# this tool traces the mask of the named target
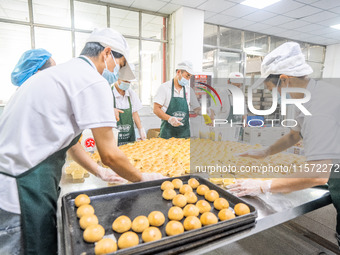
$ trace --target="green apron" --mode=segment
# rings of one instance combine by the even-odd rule
[[[183,86],[183,97],[174,97],[174,80],[172,80],[172,88],[171,99],[169,105],[167,109],[166,114],[182,119],[183,126],[173,127],[171,124],[164,120],[162,120],[160,131],[160,137],[166,139],[173,138],[171,137],[180,138],[189,138],[190,136],[189,112],[189,110],[186,98],[186,93],[185,86]]]
[[[338,172],[334,172],[336,168],[336,167],[333,166],[330,177],[328,183],[328,187],[332,200],[333,204],[336,209],[337,213],[337,222],[336,231],[339,236],[340,234],[340,177]],[[340,242],[339,237],[338,235],[338,240],[340,246]],[[336,170],[339,171],[339,169]]]
[[[128,96],[129,105],[129,109],[119,109],[125,112],[119,114],[119,120],[117,123],[117,129],[119,130],[118,139],[118,146],[120,146],[131,142],[135,142],[136,141],[134,128],[134,124],[132,116],[132,107],[130,97]],[[113,92],[114,102],[114,108],[116,108],[116,100]],[[113,86],[112,84],[112,92],[113,90],[114,84]]]
[[[57,207],[57,202],[60,192],[59,183],[61,178],[62,172],[61,170],[65,162],[66,154],[68,149],[78,142],[80,136],[79,134],[70,144],[70,145],[56,152],[40,163],[36,166],[17,176],[2,173],[8,176],[15,178],[17,183],[19,198],[21,213],[21,222],[24,245],[24,253],[33,255],[42,254],[57,254],[58,245],[57,234],[57,223],[56,219]]]
[[[229,114],[227,118],[228,123],[232,122],[231,121],[231,119],[234,123],[236,121],[235,116],[233,114],[233,105],[230,104],[230,109]]]

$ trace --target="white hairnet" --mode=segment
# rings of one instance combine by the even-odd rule
[[[298,43],[292,42],[287,42],[278,47],[268,54],[263,60],[261,67],[261,76],[264,78],[268,77],[271,74],[284,74],[290,76],[298,77],[308,75],[313,72],[312,68],[305,62],[305,58]]]
[[[184,70],[188,72],[189,74],[193,75],[194,73],[193,69],[193,65],[191,61],[186,60],[184,61],[183,61],[177,64],[176,69],[177,70]]]
[[[284,74],[288,76],[299,77],[311,74],[313,71],[311,67],[305,62],[305,58],[298,43],[292,42],[287,42],[278,47],[268,54],[263,60],[261,66],[261,78],[266,78],[272,74],[278,74],[276,75]],[[260,79],[254,83],[252,87],[254,89],[258,87],[263,81],[263,79]]]

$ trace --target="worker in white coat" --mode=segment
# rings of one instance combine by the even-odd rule
[[[62,166],[64,165],[66,151],[78,141],[82,131],[87,128],[91,129],[95,139],[99,153],[104,164],[108,166],[124,178],[134,182],[159,178],[159,175],[150,175],[142,174],[132,166],[128,159],[118,148],[115,144],[112,128],[116,125],[114,115],[112,94],[109,83],[113,83],[118,77],[119,68],[125,69],[133,75],[128,64],[128,46],[124,37],[119,33],[110,28],[95,30],[88,39],[80,57],[47,69],[34,75],[21,85],[5,108],[0,120],[0,217],[2,226],[7,225],[6,229],[1,229],[0,240],[0,254],[14,253],[37,254],[57,254],[56,210]],[[20,236],[13,241],[13,235]]]
[[[126,78],[123,73],[120,73],[118,81],[111,85],[114,98],[114,105],[117,122],[117,129],[119,130],[118,139],[118,146],[128,143],[136,141],[136,136],[134,128],[134,124],[136,124],[139,134],[141,140],[146,140],[146,134],[141,122],[138,112],[143,107],[140,100],[135,92],[131,89],[131,81]]]
[[[282,88],[294,88],[305,89],[310,92],[311,97],[309,101],[302,104],[311,115],[305,115],[301,109],[296,108],[296,114],[295,119],[298,124],[286,135],[281,138],[272,145],[265,149],[248,151],[240,155],[260,159],[281,152],[294,145],[303,138],[304,148],[305,155],[307,159],[307,163],[302,170],[302,174],[293,174],[299,178],[278,178],[263,181],[257,180],[248,180],[236,183],[228,188],[238,196],[255,195],[262,193],[290,192],[328,183],[328,187],[335,207],[337,211],[337,225],[336,229],[338,241],[340,241],[340,181],[339,177],[340,149],[340,125],[339,120],[340,98],[340,88],[322,81],[317,81],[308,77],[312,72],[312,68],[305,62],[305,58],[301,51],[299,44],[293,42],[289,42],[280,46],[270,53],[265,57],[261,66],[261,73],[263,78],[266,78],[264,82],[269,90],[277,89],[279,93],[285,96],[282,92]],[[291,92],[286,96],[295,99],[300,99],[304,97],[304,93]],[[313,166],[322,167],[323,171],[316,171],[312,169]]]
[[[160,137],[163,138],[168,139],[172,137],[179,138],[190,138],[189,110],[190,108],[196,113],[200,113],[200,105],[193,90],[189,85],[189,81],[193,73],[193,64],[189,61],[183,61],[176,66],[176,75],[171,81],[161,84],[154,98],[154,106],[153,111],[162,121],[160,132]]]
[[[11,78],[12,84],[19,87],[28,79],[35,74],[39,72],[48,68],[56,65],[56,63],[52,57],[52,54],[46,50],[41,48],[39,49],[32,49],[24,52],[20,58],[14,69],[11,74]],[[127,181],[120,177],[113,171],[107,168],[105,168],[96,164],[84,149],[79,142],[78,142],[69,149],[68,152],[74,160],[88,171],[98,177],[105,181],[112,183],[124,183]]]

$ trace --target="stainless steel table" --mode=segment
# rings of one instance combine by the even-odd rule
[[[280,194],[262,195],[258,197],[250,197],[242,198],[257,208],[258,216],[256,225],[252,228],[211,242],[200,246],[199,244],[194,245],[191,251],[185,251],[185,254],[203,254],[252,235],[280,224],[286,222],[299,216],[327,205],[331,203],[331,199],[328,190],[317,188],[311,188],[300,191],[293,192],[288,194]],[[60,184],[62,188],[61,197],[68,193],[77,191],[107,187],[107,183],[91,175],[84,183],[71,183],[64,174]],[[62,228],[62,222],[60,210],[61,207],[59,198],[58,218],[59,248],[60,254],[64,254],[64,242]]]

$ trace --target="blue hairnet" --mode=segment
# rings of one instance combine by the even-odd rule
[[[46,62],[51,56],[51,53],[43,49],[34,49],[24,52],[23,54],[19,60],[11,74],[11,79],[12,83],[16,86],[20,86],[30,77],[38,71]]]

